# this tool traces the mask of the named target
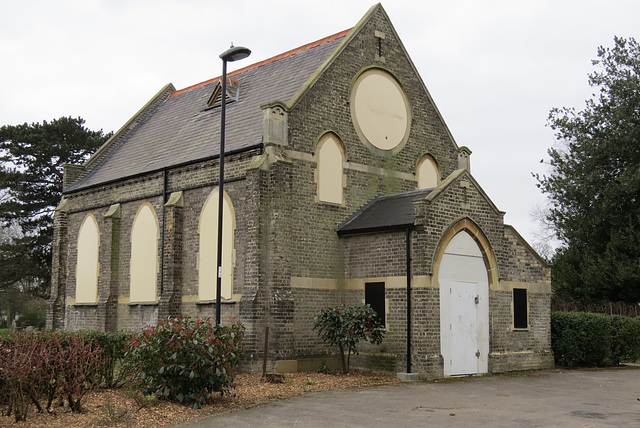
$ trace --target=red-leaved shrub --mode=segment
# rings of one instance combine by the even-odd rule
[[[81,400],[86,393],[96,385],[100,369],[106,363],[101,357],[103,351],[99,348],[94,340],[85,340],[84,336],[78,333],[46,332],[19,332],[6,335],[0,342],[0,379],[4,382],[9,398],[9,412],[13,412],[16,421],[25,421],[30,401],[40,411],[53,411],[52,403],[57,399],[59,403],[66,401],[73,412],[81,412]]]
[[[228,326],[216,326],[210,318],[205,319],[184,317],[179,317],[161,321],[155,326],[148,326],[144,332],[128,340],[128,356],[138,369],[137,374],[146,394],[153,394],[171,400],[175,400],[190,407],[199,408],[208,401],[209,393],[216,391],[223,393],[229,389],[233,381],[232,369],[239,363],[243,353],[242,342],[244,328],[240,322],[234,322]]]

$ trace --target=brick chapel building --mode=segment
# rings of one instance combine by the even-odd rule
[[[550,341],[550,269],[513,228],[503,223],[504,213],[495,206],[470,172],[470,149],[458,147],[382,6],[377,4],[353,28],[230,73],[226,93],[222,95],[220,77],[178,91],[169,83],[84,164],[65,166],[63,199],[56,211],[52,291],[47,314],[48,327],[59,329],[137,330],[173,315],[215,317],[220,105],[227,102],[221,322],[237,316],[246,326],[247,367],[262,360],[265,326],[270,329],[268,358],[273,370],[315,369],[330,351],[311,329],[315,311],[326,305],[371,303],[384,320],[387,336],[380,346],[363,346],[355,365],[433,377],[549,367],[553,364]]]

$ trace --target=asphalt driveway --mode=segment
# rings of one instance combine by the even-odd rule
[[[180,428],[231,427],[417,427],[421,426],[450,427],[640,427],[640,367],[624,367],[613,369],[589,370],[555,370],[459,379],[428,383],[421,382],[387,386],[313,393],[280,401],[266,403],[250,409],[212,416],[200,421],[183,424]]]

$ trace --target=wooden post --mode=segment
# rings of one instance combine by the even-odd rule
[[[265,329],[264,352],[263,350],[263,370],[262,377],[264,378],[266,375],[267,361],[268,347],[269,329],[268,325]]]

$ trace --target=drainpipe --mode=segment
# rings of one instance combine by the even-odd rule
[[[165,239],[166,217],[166,211],[165,204],[167,201],[168,175],[167,169],[163,169],[163,180],[162,203],[162,218],[161,241],[161,245],[160,272],[161,276],[160,287],[160,296],[162,296],[164,291],[164,255]]]
[[[407,368],[407,374],[412,372],[411,362],[412,360],[411,347],[411,325],[412,321],[411,314],[411,234],[412,230],[409,226],[406,230],[406,279],[407,319],[407,336],[406,340],[407,346],[407,360],[406,364]]]

